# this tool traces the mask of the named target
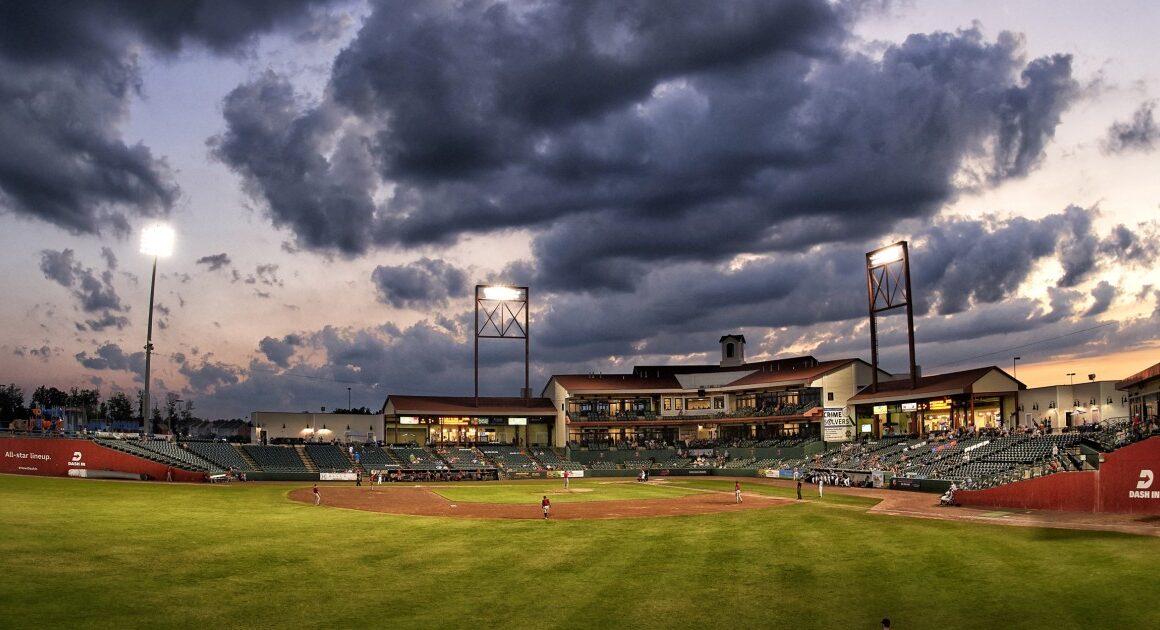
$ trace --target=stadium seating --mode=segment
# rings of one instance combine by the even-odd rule
[[[392,456],[389,452],[377,446],[364,445],[360,450],[360,464],[364,470],[395,470],[403,467],[402,462]]]
[[[532,455],[544,468],[556,470],[582,470],[583,466],[577,462],[570,461],[562,458],[550,448],[535,449]]]
[[[184,448],[177,444],[162,440],[150,440],[140,443],[142,447],[186,463],[190,469],[216,473],[223,469],[210,461]]]
[[[390,451],[402,464],[405,469],[414,470],[443,470],[447,465],[433,453],[423,447],[412,445],[390,446]]]
[[[192,463],[182,458],[147,448],[144,442],[125,440],[97,438],[95,442],[109,448],[179,469],[197,471],[206,471],[207,468]]]
[[[495,462],[496,467],[508,472],[533,472],[540,471],[542,467],[534,461],[518,447],[505,445],[487,445],[480,448],[483,454]]]
[[[347,453],[341,446],[334,444],[306,444],[304,448],[307,455],[319,470],[331,472],[351,469],[354,465]]]
[[[249,456],[260,466],[263,471],[274,472],[308,472],[308,468],[300,457],[295,449],[281,446],[246,445],[242,447]]]
[[[187,443],[189,450],[201,457],[216,464],[223,469],[234,468],[244,471],[252,471],[257,470],[241,454],[234,445],[222,442],[200,442],[192,441]]]

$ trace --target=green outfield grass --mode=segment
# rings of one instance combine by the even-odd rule
[[[709,488],[700,489],[677,483],[640,483],[630,480],[600,479],[602,480],[571,480],[571,491],[564,491],[562,481],[538,481],[460,485],[437,484],[429,486],[448,500],[467,503],[471,502],[538,505],[542,496],[548,495],[553,503],[620,500],[641,500],[657,498],[672,498],[704,492]],[[723,482],[712,490],[726,490]]]
[[[1156,567],[1160,565],[1160,539],[1116,534],[1008,527],[870,515],[861,506],[835,496],[773,508],[702,516],[590,521],[486,520],[406,517],[314,506],[286,500],[286,492],[303,484],[173,485],[0,476],[0,627],[9,628],[479,628],[730,628],[876,628],[879,618],[890,615],[897,628],[1160,628]],[[710,479],[664,484],[693,490],[720,489]],[[577,487],[602,487],[599,480],[575,480]],[[747,484],[746,492],[784,492]],[[528,483],[538,491],[556,484]]]

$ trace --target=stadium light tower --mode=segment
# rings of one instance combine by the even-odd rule
[[[150,391],[151,373],[152,335],[155,289],[158,259],[172,255],[176,235],[171,227],[164,225],[154,225],[144,229],[141,236],[140,253],[153,256],[153,260],[149,300],[149,316],[147,328],[147,342],[145,346],[145,360],[143,412],[143,433],[148,434],[152,410]]]
[[[478,407],[479,391],[479,338],[499,338],[524,339],[525,380],[522,397],[526,399],[530,397],[530,388],[529,359],[530,355],[529,336],[529,288],[498,285],[476,285],[475,292],[474,365],[475,403]],[[482,313],[483,317],[482,323],[480,317]]]
[[[878,392],[878,359],[877,314],[901,306],[906,306],[911,388],[917,388],[917,369],[915,355],[915,345],[912,300],[908,247],[906,240],[866,253],[866,267],[868,294],[870,327],[872,347],[873,391]]]

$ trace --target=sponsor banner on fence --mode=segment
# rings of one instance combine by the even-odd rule
[[[710,475],[711,471],[708,469],[662,469],[658,470],[650,470],[649,472],[650,476],[701,476]]]
[[[565,470],[552,470],[547,472],[547,476],[553,478],[563,478]],[[574,479],[584,477],[584,470],[571,470],[569,477]]]
[[[895,477],[890,480],[890,487],[894,489],[915,490],[919,490],[921,487],[921,481],[917,479],[903,478]]]
[[[320,472],[319,477],[320,481],[355,481],[359,475],[354,472]]]

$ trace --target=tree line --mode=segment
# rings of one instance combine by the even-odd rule
[[[106,399],[102,399],[99,391],[95,389],[73,387],[67,392],[55,387],[38,386],[26,404],[25,393],[21,387],[11,383],[0,387],[0,425],[6,426],[13,420],[31,418],[33,408],[66,408],[79,410],[88,421],[134,421],[141,424],[144,416],[144,392],[138,388],[134,402],[125,392],[115,392]],[[193,416],[194,405],[192,401],[182,400],[177,394],[169,393],[163,408],[154,405],[150,412],[151,432],[184,432],[194,421],[201,420]]]

